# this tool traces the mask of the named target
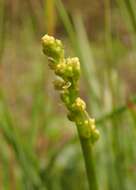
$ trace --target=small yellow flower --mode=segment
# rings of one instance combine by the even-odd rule
[[[75,103],[72,105],[73,109],[77,110],[78,111],[85,111],[86,107],[86,103],[79,97],[77,99],[76,97]]]
[[[67,75],[76,79],[78,79],[80,74],[80,63],[78,58],[76,57],[72,58],[68,58],[66,59],[67,69]]]
[[[44,44],[48,45],[53,44],[55,42],[55,38],[46,34],[46,36],[45,34],[42,38],[42,42],[44,46]]]
[[[60,76],[64,76],[65,75],[66,65],[64,62],[62,62],[58,64],[57,65],[55,69],[55,73]]]

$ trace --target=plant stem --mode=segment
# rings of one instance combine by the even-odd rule
[[[97,182],[95,172],[93,160],[92,147],[92,142],[91,144],[90,139],[86,139],[81,137],[80,134],[79,135],[80,141],[82,149],[84,159],[85,163],[85,166],[87,174],[88,179],[89,187],[90,190],[98,190]],[[78,132],[79,133],[79,129]],[[78,129],[78,126],[77,127]]]

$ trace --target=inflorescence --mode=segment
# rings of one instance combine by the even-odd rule
[[[68,115],[68,119],[76,123],[79,133],[80,137],[83,138],[90,138],[93,144],[99,137],[99,131],[96,129],[95,124],[95,120],[89,117],[89,116],[86,110],[86,103],[79,97],[79,93],[78,84],[81,72],[79,59],[77,57],[71,58],[65,58],[64,55],[64,48],[62,42],[49,35],[45,35],[42,39],[43,50],[44,54],[48,56],[49,62],[49,67],[54,71],[57,76],[57,79],[53,82],[56,90],[60,91],[60,96],[62,101],[63,101],[69,112]]]

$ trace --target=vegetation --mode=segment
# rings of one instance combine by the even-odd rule
[[[136,66],[136,48],[135,44],[136,38],[136,3],[132,0],[98,0],[94,1],[86,0],[73,1],[49,0],[25,0],[21,2],[18,0],[0,0],[0,133],[0,168],[0,189],[9,190],[29,190],[33,189],[46,190],[73,190],[77,189],[82,190],[94,189],[111,190],[135,190],[136,182],[136,152],[135,148],[136,138]],[[53,76],[48,67],[48,61],[50,66],[58,77],[53,84],[59,91],[64,107],[51,85]],[[49,58],[49,61],[42,55],[41,50],[40,38],[45,33],[56,37],[44,36],[42,41],[44,52]],[[93,143],[98,132],[94,125],[93,120],[89,115],[95,118],[95,123],[100,132],[100,137],[97,143]],[[65,107],[68,109],[68,118],[76,123],[76,127],[67,119]],[[64,56],[64,49],[62,43],[55,38],[61,39],[64,43],[66,56]],[[90,187],[88,183],[84,164],[84,159],[87,171]],[[85,101],[79,98],[79,93]],[[81,141],[81,147],[80,149],[79,140]]]

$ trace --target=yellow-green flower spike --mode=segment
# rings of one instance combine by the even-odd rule
[[[43,50],[44,54],[48,56],[50,64],[49,65],[50,67],[59,78],[54,81],[54,88],[60,91],[61,100],[63,101],[69,112],[68,117],[69,120],[75,122],[78,128],[79,133],[80,137],[88,139],[90,139],[93,144],[99,137],[99,132],[96,128],[94,119],[90,118],[86,110],[86,103],[79,97],[78,90],[78,83],[80,76],[81,71],[79,59],[77,57],[71,58],[64,58],[64,49],[62,44],[60,40],[58,40],[51,36],[47,35],[45,35],[42,39]]]

